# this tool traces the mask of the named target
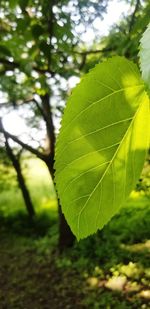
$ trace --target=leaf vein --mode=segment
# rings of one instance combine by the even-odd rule
[[[62,199],[64,194],[65,193],[69,186],[70,185],[73,183],[82,176],[95,169],[99,168],[104,165],[108,164],[110,161],[111,160],[107,161],[91,168],[87,170],[82,173],[81,173],[76,177],[71,180],[65,187],[64,191],[62,193]]]
[[[96,101],[92,102],[91,101],[91,105],[89,105],[79,112],[68,124],[67,126],[66,124],[64,131],[61,132],[61,134],[65,134],[64,133],[76,119],[77,119],[85,112],[96,104],[102,102],[106,99],[112,96],[117,93],[124,91],[125,91],[130,88],[139,88],[143,87],[143,84],[139,84],[141,85],[130,86],[122,88],[120,88],[120,89],[113,92],[107,95]],[[60,156],[62,154],[63,150],[60,152]]]
[[[77,141],[83,138],[93,134],[99,132],[115,125],[120,124],[124,122],[129,121],[133,119],[133,117],[129,117],[129,118],[124,119],[110,124],[103,127],[95,130],[86,134],[83,135],[78,138],[73,140],[68,143],[67,142],[66,148],[72,143]]]
[[[75,159],[72,161],[68,163],[64,163],[65,166],[58,174],[62,173],[66,168],[74,163],[79,160],[88,156],[89,155],[93,154],[97,152],[101,152],[105,150],[110,149],[120,144],[120,141],[116,143],[106,147],[95,150],[85,154],[81,156],[76,159]]]
[[[80,221],[81,215],[88,203],[90,199],[94,193],[97,188],[100,184],[104,178],[106,174],[114,160],[114,159],[116,156],[122,144],[128,133],[128,132],[132,125],[140,108],[141,105],[139,105],[139,107],[136,112],[126,132],[121,142],[120,142],[119,146],[113,156],[112,159],[108,165],[102,176],[95,187],[92,191],[88,198],[81,209],[78,215],[77,226],[77,233],[79,239],[80,229]]]

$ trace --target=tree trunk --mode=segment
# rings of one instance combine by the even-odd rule
[[[75,237],[70,229],[69,225],[68,225],[63,213],[62,214],[62,210],[58,199],[58,204],[59,220],[59,249],[61,253],[65,248],[72,247],[74,243],[75,239]]]
[[[17,176],[18,183],[21,190],[25,205],[30,219],[34,219],[33,218],[35,215],[34,207],[33,206],[28,189],[25,182],[21,169],[21,166],[18,158],[14,155],[12,150],[9,144],[7,137],[5,137],[5,141],[6,151],[11,161],[16,172]]]
[[[55,142],[55,134],[53,120],[50,102],[50,97],[48,93],[41,97],[42,103],[42,108],[44,116],[46,128],[47,136],[47,145],[45,153],[46,157],[46,158],[45,162],[48,168],[51,177],[55,187],[54,178],[54,162]],[[59,242],[58,244],[60,252],[61,250],[62,252],[65,248],[73,245],[75,238],[68,225],[62,212],[61,207],[59,204],[58,196],[57,198],[58,204],[59,224]],[[57,191],[56,194],[57,196]]]
[[[70,228],[65,218],[61,208],[57,194],[57,190],[56,193],[56,195],[58,204],[58,208],[59,226],[59,240],[58,245],[60,253],[61,252],[65,250],[67,248],[73,246],[75,239],[75,237]],[[50,175],[53,181],[55,188],[54,177],[54,172],[53,165],[51,165],[51,161],[49,160],[47,160],[46,164],[50,173]]]
[[[15,170],[16,168],[17,177],[19,186],[21,190],[24,200],[28,214],[31,219],[35,216],[35,212],[30,196],[29,192],[24,179],[21,169],[19,161],[18,161]]]

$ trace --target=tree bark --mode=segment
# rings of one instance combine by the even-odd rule
[[[59,220],[59,249],[61,253],[63,250],[64,252],[65,248],[72,247],[74,243],[75,239],[75,237],[70,228],[68,224],[62,211],[61,204],[60,206],[59,201],[58,199],[58,204]]]
[[[41,97],[42,101],[42,109],[45,122],[46,130],[47,139],[45,149],[45,153],[46,155],[50,155],[52,159],[52,164],[53,166],[54,156],[55,142],[56,140],[55,135],[55,131],[53,121],[51,108],[50,101],[50,97],[48,93],[45,94],[45,95]]]
[[[56,195],[58,206],[59,229],[59,233],[58,246],[60,252],[63,252],[66,248],[71,247],[73,246],[75,239],[75,237],[70,228],[68,224],[62,211],[62,210],[57,193],[57,191],[56,190]],[[52,178],[55,188],[54,177],[54,165],[51,165],[51,160],[47,160],[46,164],[50,174],[50,177]]]
[[[34,215],[35,217],[35,212],[31,199],[29,192],[24,179],[21,169],[19,161],[16,161],[16,163],[17,163],[15,168],[16,170],[18,182],[20,188],[23,196],[27,211],[30,218],[33,219]]]

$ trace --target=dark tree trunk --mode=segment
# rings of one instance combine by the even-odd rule
[[[30,196],[29,192],[27,187],[22,173],[21,166],[19,160],[14,154],[9,144],[7,137],[5,135],[5,143],[7,155],[8,155],[11,161],[16,172],[17,176],[18,183],[21,190],[25,205],[30,219],[32,219],[34,217],[35,213],[34,209]]]
[[[58,203],[59,219],[59,248],[60,252],[64,251],[66,249],[64,248],[72,247],[74,243],[75,239],[75,237],[70,229],[69,225],[68,225],[63,213],[62,214],[62,210],[58,199]]]
[[[16,170],[18,182],[20,188],[23,196],[27,211],[30,218],[33,219],[34,215],[35,217],[35,212],[30,196],[29,192],[24,179],[21,169],[19,161],[16,161],[16,163],[17,163],[15,168]]]
[[[45,153],[46,155],[50,155],[51,159],[54,160],[54,156],[55,142],[55,131],[53,121],[51,108],[50,101],[50,97],[48,93],[41,97],[42,101],[42,105],[43,115],[45,122],[47,138],[46,139]]]
[[[47,138],[46,157],[46,158],[45,162],[47,166],[50,173],[50,175],[54,184],[54,160],[55,140],[55,134],[53,120],[52,115],[50,102],[50,98],[49,94],[45,94],[42,98],[41,96],[42,102],[42,108],[46,126]],[[57,197],[58,203],[59,224],[59,242],[58,247],[59,245],[59,250],[62,251],[67,247],[69,247],[73,245],[75,238],[68,225],[61,208],[58,198]],[[56,194],[57,196],[57,191]]]
[[[58,245],[60,253],[61,252],[65,250],[67,248],[73,246],[75,239],[75,237],[70,228],[65,218],[63,213],[62,212],[61,205],[60,205],[58,197],[57,198],[58,206],[59,225],[59,240]],[[55,165],[51,165],[51,161],[49,160],[47,160],[46,164],[50,173],[51,178],[52,178],[54,184],[54,170],[53,166]],[[56,196],[57,196],[57,192],[56,191]],[[55,187],[55,184],[54,185]]]

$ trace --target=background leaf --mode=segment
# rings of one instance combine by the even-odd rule
[[[56,183],[64,214],[73,232],[78,239],[83,238],[95,232],[104,226],[117,211],[123,203],[130,192],[135,185],[143,166],[148,142],[148,132],[147,128],[149,121],[149,100],[144,90],[144,86],[140,78],[136,66],[126,59],[119,57],[116,57],[96,66],[90,73],[86,75],[74,91],[68,102],[63,118],[62,125],[56,148],[56,160],[55,164],[56,172]]]
[[[140,63],[142,74],[143,79],[147,85],[150,90],[150,22],[148,26],[148,27],[144,33],[141,40],[140,49],[140,54],[139,52],[140,58]]]

